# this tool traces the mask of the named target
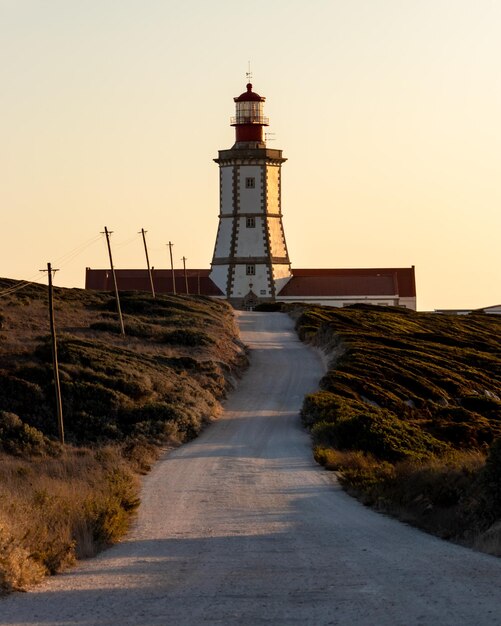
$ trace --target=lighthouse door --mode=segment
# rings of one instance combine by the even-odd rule
[[[251,311],[256,307],[259,302],[259,300],[256,294],[255,294],[251,289],[243,299],[242,304],[242,309],[244,310]]]

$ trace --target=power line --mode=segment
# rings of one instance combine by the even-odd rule
[[[65,267],[88,248],[101,240],[101,235],[98,235],[82,243],[59,257],[56,261],[60,266]],[[0,291],[0,297],[3,297],[11,295],[33,284],[40,284],[39,281],[35,281],[34,279],[39,277],[38,273],[28,279],[10,287]]]
[[[138,237],[134,236],[133,237],[122,242],[114,245],[114,249],[116,250],[129,245],[133,243],[137,242],[137,238]]]
[[[27,280],[1,291],[0,292],[0,297],[2,297],[10,295],[27,287],[30,285],[35,284],[41,284],[36,281],[32,280]],[[36,276],[32,277],[35,278]]]
[[[60,257],[55,261],[60,265],[63,263],[68,263],[78,256],[84,251],[102,239],[100,234],[95,236],[89,240],[77,246]]]

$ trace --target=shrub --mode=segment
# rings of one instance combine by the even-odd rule
[[[328,391],[321,391],[309,394],[304,399],[301,413],[304,424],[309,427],[320,421],[329,422],[336,422],[343,419],[349,419],[361,412],[367,410],[367,405],[361,401],[350,398],[345,398]]]
[[[437,440],[420,429],[403,422],[387,411],[367,408],[364,413],[358,413],[354,417],[333,422],[320,422],[313,427],[312,432],[315,443],[320,443],[344,450],[359,450],[373,454],[380,459],[394,462],[406,458],[415,458],[424,457],[433,453],[445,452],[447,445]]]
[[[0,408],[6,411],[24,415],[25,411],[29,415],[39,416],[47,414],[46,398],[42,388],[37,384],[32,383],[10,374],[4,371],[0,371]]]
[[[482,483],[486,496],[484,505],[488,510],[492,517],[492,521],[501,518],[501,439],[497,439],[491,446],[487,457],[484,469],[482,473]]]
[[[155,326],[150,323],[147,323],[136,317],[126,315],[124,318],[124,323],[125,333],[127,337],[150,338],[155,334]],[[103,320],[89,324],[90,329],[95,330],[109,332],[115,334],[121,334],[121,327],[118,318],[115,320]],[[147,316],[145,320],[149,320]]]
[[[42,579],[46,572],[44,567],[36,561],[28,549],[19,544],[9,527],[5,524],[4,520],[0,519],[0,592],[5,591],[23,590],[28,586],[37,583]]]
[[[433,416],[429,429],[438,438],[448,442],[452,445],[458,448],[477,448],[492,442],[495,434],[501,434],[501,424],[492,423],[485,417],[477,413],[468,410],[463,407],[445,407],[437,410]]]
[[[466,410],[476,412],[486,416],[491,420],[501,421],[501,401],[491,397],[476,395],[468,395],[460,398],[461,406],[465,408]]]
[[[60,452],[60,448],[58,444],[50,440],[40,431],[26,424],[15,414],[4,411],[0,411],[0,446],[3,451],[18,456],[24,456],[43,455],[47,454],[54,455]]]
[[[206,346],[214,343],[214,340],[206,333],[202,331],[187,329],[179,329],[163,334],[160,340],[162,343],[187,346],[193,347],[198,346]]]

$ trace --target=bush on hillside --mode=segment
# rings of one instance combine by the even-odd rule
[[[305,396],[301,412],[303,422],[307,427],[311,427],[318,422],[336,422],[340,420],[351,418],[362,412],[367,410],[367,404],[361,401],[350,398],[345,398],[329,391],[319,391]]]
[[[57,443],[48,439],[42,432],[24,423],[16,414],[4,411],[0,411],[0,448],[6,453],[22,457],[25,456],[55,455],[59,453],[61,449]]]
[[[394,462],[407,458],[416,458],[425,457],[431,454],[444,452],[448,446],[419,429],[398,419],[388,411],[367,407],[364,412],[357,412],[353,417],[332,422],[319,422],[312,429],[313,440],[316,445],[330,446],[342,450],[358,450],[370,453],[382,460]]]
[[[501,554],[501,381],[500,353],[501,319],[497,316],[444,316],[383,307],[357,305],[341,309],[315,307],[305,308],[297,318],[297,329],[302,338],[333,353],[334,360],[320,384],[322,391],[306,396],[302,412],[303,421],[311,429],[316,459],[328,468],[339,472],[340,481],[365,502],[441,536],[478,545],[475,536],[482,535],[481,548],[494,554]],[[486,463],[486,448],[491,446]]]
[[[486,495],[484,505],[492,515],[492,521],[501,518],[501,437],[491,445],[482,474],[482,482]]]
[[[202,331],[187,329],[177,329],[162,335],[161,342],[167,344],[179,345],[192,347],[209,345],[214,344],[214,340],[206,333]]]

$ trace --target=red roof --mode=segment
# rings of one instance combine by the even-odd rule
[[[278,295],[290,297],[311,296],[387,296],[398,295],[402,297],[415,297],[416,293],[414,271],[414,267],[410,268],[368,268],[346,269],[292,269],[292,277]]]
[[[243,93],[239,96],[234,98],[234,102],[251,101],[260,101],[264,102],[265,98],[252,91],[252,85],[253,84],[249,83],[245,86],[247,87],[247,91]]]
[[[210,269],[187,269],[188,289],[189,293],[195,295],[220,296],[224,295],[221,291],[209,277]],[[150,291],[150,284],[147,269],[116,269],[117,286],[121,290],[127,290]],[[85,288],[108,291],[113,289],[112,275],[110,270],[86,268]],[[173,293],[172,271],[168,269],[152,269],[154,288],[159,293]],[[176,292],[181,294],[186,293],[184,269],[174,269]]]
[[[410,268],[367,268],[345,269],[292,269],[292,277],[277,295],[281,297],[339,297],[382,296],[416,297],[414,266]],[[189,269],[187,272],[189,293],[213,296],[225,296],[209,277],[211,269]],[[145,269],[116,269],[118,288],[122,290],[133,290],[150,291],[149,275]],[[111,270],[86,268],[86,289],[113,290]],[[172,274],[170,269],[154,269],[153,273],[155,290],[161,293],[172,293]],[[184,269],[175,269],[176,292],[185,293]]]

